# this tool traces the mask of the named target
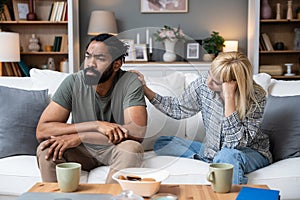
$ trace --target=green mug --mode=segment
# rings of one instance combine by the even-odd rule
[[[79,184],[81,172],[81,164],[79,163],[71,162],[67,162],[65,163],[61,163],[56,165],[56,173],[58,185],[60,189],[61,192],[73,192],[77,190]]]
[[[214,163],[209,165],[209,172],[207,175],[207,180],[212,183],[211,184],[213,190],[218,193],[225,193],[230,192],[232,184],[233,170],[233,166],[232,164],[222,163]]]

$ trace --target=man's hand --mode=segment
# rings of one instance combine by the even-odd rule
[[[57,159],[62,159],[63,154],[67,149],[76,147],[80,145],[82,143],[78,134],[68,134],[70,135],[56,136],[51,136],[51,138],[43,142],[42,141],[41,150],[43,150],[49,147],[47,154],[45,158],[46,159],[48,160],[51,155],[52,155],[54,161]]]
[[[99,127],[98,131],[108,137],[109,141],[114,144],[118,144],[119,143],[125,139],[128,138],[128,130],[117,124],[103,121],[98,121],[99,125]]]

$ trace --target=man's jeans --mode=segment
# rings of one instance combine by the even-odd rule
[[[257,169],[267,166],[269,163],[268,159],[256,151],[246,147],[244,148],[238,149],[222,148],[212,160],[205,159],[203,155],[204,146],[202,142],[188,140],[181,138],[173,136],[160,136],[157,140],[154,146],[154,150],[157,155],[166,155],[173,156],[182,157],[201,160],[206,162],[219,163],[229,163],[234,165],[233,184],[245,184],[249,181],[245,174],[249,173]]]

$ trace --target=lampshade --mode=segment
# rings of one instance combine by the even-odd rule
[[[90,18],[88,30],[88,35],[97,35],[101,33],[104,33],[117,34],[117,26],[115,17],[114,12],[101,10],[95,10],[97,11],[92,11]]]
[[[20,60],[20,46],[19,35],[18,33],[6,32],[0,32],[0,62],[19,62]]]
[[[237,52],[238,50],[238,41],[234,40],[225,40],[224,44],[225,46],[223,48],[223,52]]]

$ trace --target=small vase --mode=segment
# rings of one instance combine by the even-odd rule
[[[281,7],[280,3],[277,3],[276,6],[276,19],[279,20],[281,19]]]
[[[287,19],[289,20],[293,19],[292,5],[292,1],[288,1],[288,5],[287,3],[288,7],[287,12]]]
[[[29,40],[29,45],[28,47],[29,51],[34,52],[36,52],[40,50],[39,40],[38,39],[35,34],[32,34],[32,36]]]
[[[272,16],[272,10],[270,5],[268,1],[269,0],[262,0],[261,8],[261,12],[260,15],[261,13],[261,18],[264,19],[270,19]]]
[[[178,40],[179,39],[175,39],[169,40],[171,39],[167,39],[165,40],[164,41],[165,49],[165,53],[163,55],[163,60],[166,62],[174,62],[176,59],[176,55],[174,51],[176,43]]]

